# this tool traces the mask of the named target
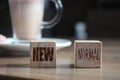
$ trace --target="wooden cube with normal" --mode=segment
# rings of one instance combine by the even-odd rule
[[[52,68],[56,67],[56,43],[53,41],[31,41],[30,44],[30,67],[37,68]]]
[[[80,67],[83,68],[81,67],[85,68],[84,67],[88,68],[92,67],[90,68],[100,68],[102,63],[102,42],[101,41],[93,40],[76,40],[74,43],[74,47],[75,61],[74,67],[78,68]]]

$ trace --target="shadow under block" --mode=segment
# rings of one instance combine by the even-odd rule
[[[80,68],[84,67],[83,68],[85,67],[86,68],[100,68],[102,64],[102,42],[100,41],[96,41],[92,40],[94,41],[90,40],[76,40],[74,43],[74,47],[75,61],[74,67],[78,68],[82,67]]]
[[[35,68],[52,68],[56,67],[56,43],[51,41],[45,41],[47,42],[43,41],[44,42],[40,41],[32,41],[30,44],[30,67]]]

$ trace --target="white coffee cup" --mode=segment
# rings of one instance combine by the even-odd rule
[[[61,0],[9,0],[10,11],[11,15],[11,19],[13,31],[13,38],[14,38],[16,42],[25,42],[31,40],[36,40],[41,39],[42,31],[41,33],[42,28],[49,28],[53,27],[56,23],[57,24],[61,17],[62,9],[62,5]],[[54,3],[56,7],[56,14],[52,20],[50,21],[46,21],[48,22],[43,21],[44,11],[45,3],[46,1],[50,1],[54,2]]]

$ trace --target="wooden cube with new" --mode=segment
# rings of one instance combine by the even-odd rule
[[[100,68],[102,64],[102,42],[101,41],[93,40],[76,40],[74,43],[74,47],[75,61],[74,67],[78,68],[82,67],[80,68],[91,68],[89,67],[94,68]]]
[[[31,41],[30,44],[30,67],[35,68],[52,68],[56,67],[56,43],[53,41]]]

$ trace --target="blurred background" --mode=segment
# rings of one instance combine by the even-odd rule
[[[82,36],[78,34],[84,34],[82,35],[84,40],[86,37],[91,38],[120,38],[120,0],[74,0],[76,1],[70,0],[62,0],[62,1],[64,8],[63,13],[63,17],[62,17],[60,22],[54,27],[50,29],[44,29],[43,32],[43,36],[48,37],[76,37]],[[10,16],[8,1],[9,0],[0,0],[0,34],[3,34],[9,37],[12,36],[12,32]],[[50,14],[45,14],[46,18],[45,16],[46,20],[48,18],[47,15],[52,16],[53,16],[53,14],[54,10],[52,7],[47,7],[45,11],[49,11],[51,9],[53,10],[53,12],[49,13]],[[83,31],[83,33],[79,33],[82,29]],[[76,26],[84,26],[82,27],[76,28],[78,27]],[[81,23],[82,21],[82,25]]]

